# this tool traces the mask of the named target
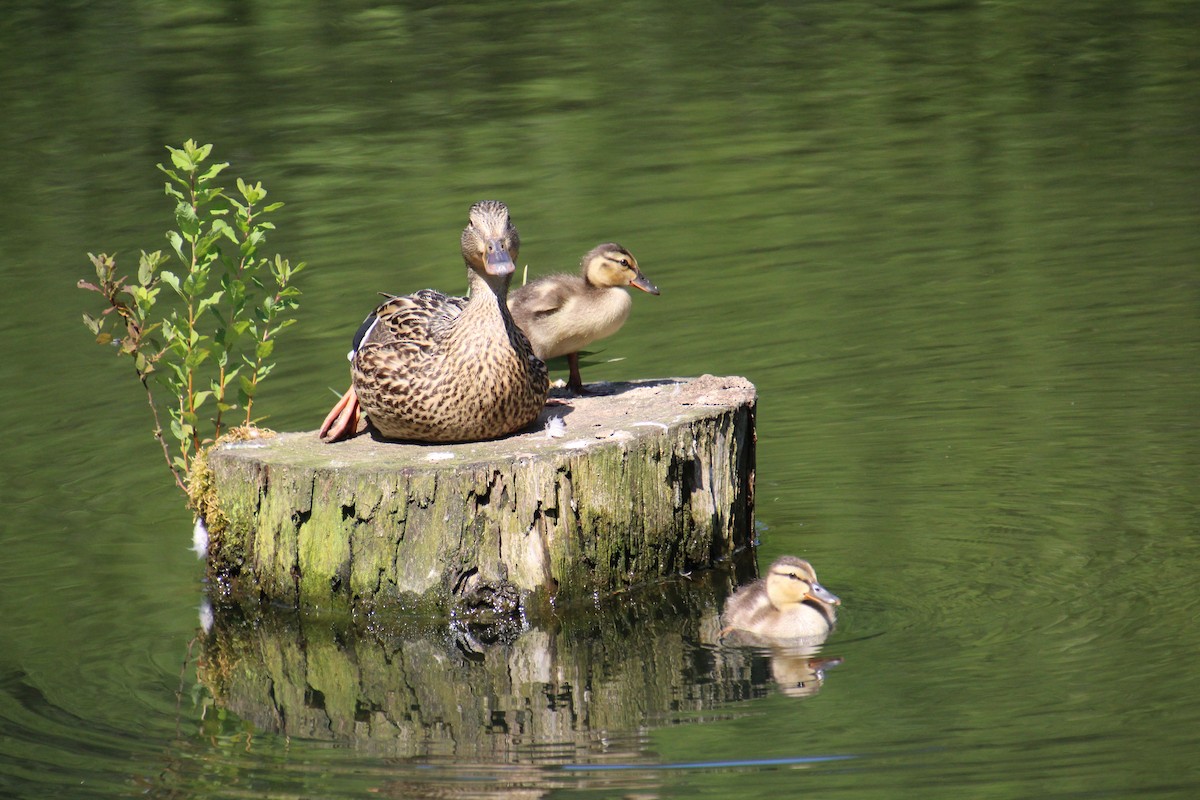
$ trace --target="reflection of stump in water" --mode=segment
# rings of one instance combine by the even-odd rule
[[[541,429],[489,442],[431,445],[380,442],[367,435],[329,446],[311,434],[288,434],[215,448],[208,460],[213,491],[206,496],[212,519],[228,519],[228,526],[214,527],[209,554],[208,576],[231,597],[325,610],[407,608],[470,611],[478,608],[535,615],[547,608],[538,598],[571,602],[713,565],[748,545],[753,534],[753,489],[755,454],[755,389],[745,378],[705,377],[609,384],[603,394],[569,398],[546,409],[542,418],[559,417],[555,438]]]
[[[748,651],[712,646],[728,575],[718,572],[700,581],[626,595],[613,607],[570,616],[551,626],[526,629],[510,641],[482,645],[466,630],[401,631],[389,624],[387,634],[332,630],[327,622],[311,624],[293,614],[264,614],[251,625],[238,620],[241,611],[220,612],[206,642],[201,679],[220,705],[262,729],[312,739],[351,741],[355,746],[395,757],[444,756],[508,764],[549,764],[575,762],[601,756],[636,758],[645,727],[700,721],[731,703],[765,694],[772,682],[771,662]],[[811,691],[820,683],[807,681]]]

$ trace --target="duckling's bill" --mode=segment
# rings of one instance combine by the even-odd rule
[[[805,595],[807,598],[824,604],[836,606],[840,605],[840,599],[832,593],[819,584],[815,583],[811,583],[808,593]]]
[[[639,272],[630,285],[655,296],[659,295],[660,291],[657,286],[647,279],[644,275]]]

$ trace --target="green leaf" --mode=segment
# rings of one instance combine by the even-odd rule
[[[266,341],[259,341],[256,347],[256,357],[260,360],[266,359],[270,357],[274,349],[275,344],[274,340],[269,339]]]
[[[211,391],[205,390],[196,393],[193,398],[192,405],[193,409],[199,409],[207,400],[211,398],[213,393]]]
[[[221,172],[229,166],[228,162],[213,164],[199,179],[202,182],[206,182],[216,177]]]
[[[167,147],[171,154],[171,161],[178,169],[190,172],[195,169],[195,164],[191,157],[183,150],[173,148]]]
[[[239,178],[237,182],[238,189],[249,205],[254,205],[266,197],[267,193],[263,188],[261,182],[253,185],[247,183]]]
[[[153,279],[155,266],[149,255],[143,250],[139,259],[138,282],[143,286],[149,285]]]
[[[207,309],[219,303],[224,294],[224,290],[218,290],[208,297],[201,300],[197,310],[197,317]]]
[[[232,242],[236,244],[238,242],[237,235],[233,228],[224,220],[219,218],[213,220],[211,224],[214,232],[224,236]]]
[[[113,340],[113,336],[109,333],[103,332],[96,335],[96,343],[101,345],[105,345],[110,344]]]
[[[290,326],[296,323],[297,320],[293,318],[282,320],[270,333],[271,336],[275,336],[281,331]]]
[[[241,395],[248,399],[253,398],[255,390],[255,386],[248,376],[239,376],[239,384],[241,392]]]
[[[183,249],[183,237],[176,231],[172,230],[167,232],[166,237],[172,248],[181,262],[187,264],[190,260],[184,256]]]
[[[216,241],[221,235],[219,231],[211,230],[197,238],[196,253],[198,259],[204,259],[208,260],[208,258]]]
[[[211,352],[206,349],[198,348],[189,353],[185,359],[185,367],[194,371],[207,359]]]
[[[166,376],[167,383],[173,387],[178,386],[185,386],[187,382],[185,373],[182,365],[171,360],[167,364],[172,374]]]
[[[103,321],[99,318],[93,317],[86,313],[83,313],[83,322],[88,329],[94,334],[98,334],[100,330]]]
[[[175,214],[176,223],[180,231],[188,241],[193,241],[198,234],[200,229],[200,222],[196,215],[195,209],[187,202],[181,202],[176,205]]]
[[[260,213],[268,213],[276,210],[286,205],[282,202],[276,202],[266,206],[262,209]]]
[[[178,277],[172,272],[168,270],[164,270],[160,272],[160,277],[162,281],[172,288],[180,297],[184,297]]]
[[[206,284],[206,271],[201,268],[191,272],[184,278],[183,285],[183,293],[188,296],[194,297],[204,291]]]

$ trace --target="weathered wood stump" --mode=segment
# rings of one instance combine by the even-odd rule
[[[594,395],[554,399],[530,431],[495,441],[449,445],[393,443],[364,435],[336,444],[321,443],[314,433],[294,433],[218,447],[209,456],[215,503],[226,523],[215,527],[209,549],[208,576],[230,597],[322,609],[356,610],[400,606],[439,613],[465,611],[536,612],[550,599],[560,605],[714,564],[753,540],[756,390],[744,377],[706,377],[593,385]]]

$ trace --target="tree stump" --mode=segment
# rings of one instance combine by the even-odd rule
[[[439,613],[534,614],[552,600],[559,606],[712,565],[751,543],[753,536],[756,391],[744,377],[705,377],[591,385],[592,395],[552,398],[536,424],[523,433],[492,441],[449,445],[386,442],[365,434],[337,444],[323,444],[312,431],[220,445],[208,457],[215,517],[208,554],[208,576],[230,599],[275,602],[302,608],[352,611],[396,607]]]

